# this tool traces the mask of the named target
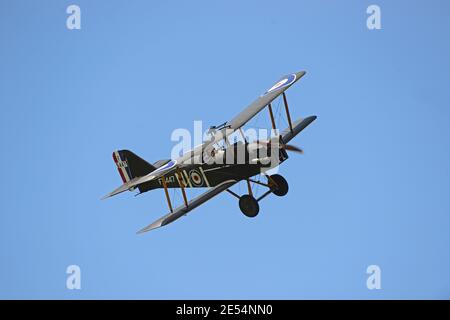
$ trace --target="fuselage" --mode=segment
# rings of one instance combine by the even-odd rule
[[[179,164],[179,170],[175,173],[165,176],[165,181],[168,188],[180,188],[182,183],[185,188],[207,188],[216,186],[225,181],[232,179],[239,181],[257,175],[278,165],[285,161],[289,157],[284,149],[276,148],[276,153],[272,156],[272,149],[256,143],[249,143],[237,142],[224,148],[213,149],[213,152],[205,156],[203,149],[203,145],[195,148],[174,161],[174,165]],[[154,189],[163,188],[163,182],[161,178],[147,182],[139,187],[140,192],[145,192]]]

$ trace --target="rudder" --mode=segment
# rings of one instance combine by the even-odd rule
[[[136,177],[140,177],[145,175],[157,169],[152,165],[132,152],[128,150],[119,150],[113,152],[112,156],[123,182],[125,183],[131,180]]]

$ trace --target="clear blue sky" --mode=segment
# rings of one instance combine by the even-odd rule
[[[0,1],[0,83],[2,179],[0,209],[0,298],[294,298],[450,298],[450,124],[450,52],[449,1],[283,1],[192,1]],[[280,171],[290,181],[290,193],[284,198],[269,197],[262,202],[260,215],[254,219],[243,217],[236,200],[224,193],[170,226],[139,236],[134,233],[168,211],[162,189],[135,198],[130,192],[102,202],[98,199],[121,183],[110,154],[115,149],[128,148],[150,161],[167,158],[175,143],[169,139],[173,128],[193,128],[193,120],[203,120],[206,125],[218,124],[231,118],[284,74],[305,69],[309,73],[288,92],[293,118],[316,114],[319,119],[294,141],[306,150],[305,156],[293,155]],[[374,2],[382,9],[382,31],[369,31],[366,27],[366,7]],[[66,290],[66,266],[74,264],[82,267],[82,290]],[[366,289],[366,268],[373,263],[382,269],[382,290]],[[81,30],[66,29],[66,7],[74,3],[82,8]]]

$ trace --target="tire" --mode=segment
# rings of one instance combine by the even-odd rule
[[[257,216],[259,212],[259,205],[257,201],[253,196],[248,195],[244,195],[240,197],[239,201],[239,205],[240,209],[244,215],[245,215],[252,218]]]
[[[286,182],[285,178],[278,174],[275,174],[270,176],[270,178],[274,181],[276,185],[272,186],[272,193],[276,195],[277,196],[284,196],[288,193],[289,189],[289,187],[287,181]]]

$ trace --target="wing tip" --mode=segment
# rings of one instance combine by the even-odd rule
[[[143,228],[136,232],[137,235],[142,234],[158,228],[162,227],[162,221],[158,220],[157,221]]]
[[[105,195],[100,198],[100,200],[104,200],[109,198],[112,197],[111,193],[109,193]]]
[[[307,72],[305,71],[300,71],[295,73],[296,79],[297,81],[301,79]]]

